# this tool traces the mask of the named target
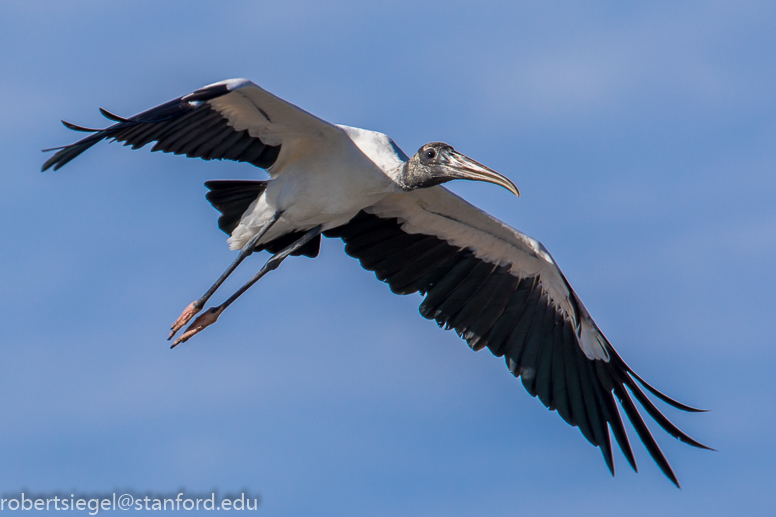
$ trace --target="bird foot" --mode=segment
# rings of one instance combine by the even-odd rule
[[[174,341],[170,348],[174,348],[180,344],[185,342],[189,339],[217,321],[224,309],[220,307],[213,307],[208,310],[197,318],[179,338]]]
[[[182,328],[201,310],[202,306],[196,302],[200,301],[198,300],[188,305],[174,323],[171,328],[171,331],[168,337],[168,341],[172,339],[177,332]]]

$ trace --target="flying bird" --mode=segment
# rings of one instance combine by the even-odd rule
[[[197,316],[172,346],[176,347],[215,322],[232,302],[290,255],[318,256],[322,236],[343,239],[346,251],[398,294],[422,293],[425,297],[419,308],[421,315],[457,332],[475,352],[487,348],[496,356],[504,357],[510,372],[521,380],[526,390],[580,431],[589,442],[600,448],[611,475],[615,475],[610,431],[634,471],[637,467],[617,401],[660,470],[678,487],[678,479],[644,421],[631,395],[667,433],[692,446],[709,449],[677,428],[654,405],[639,385],[670,406],[689,412],[700,412],[661,393],[636,374],[615,351],[545,247],[538,241],[514,229],[458,197],[439,184],[458,179],[489,182],[520,195],[513,181],[440,142],[425,144],[410,158],[386,134],[327,122],[243,79],[231,79],[210,85],[126,119],[99,108],[113,124],[104,129],[91,129],[62,121],[68,129],[92,133],[74,144],[45,151],[57,151],[41,168],[55,170],[105,138],[137,149],[155,141],[152,151],[169,152],[207,160],[224,159],[248,163],[267,171],[271,179],[260,181],[207,181],[207,199],[221,214],[217,224],[229,237],[229,247],[240,254],[203,296],[190,304],[173,324],[168,340]],[[223,303],[199,313],[226,278],[248,256],[263,249],[273,255],[258,273]]]

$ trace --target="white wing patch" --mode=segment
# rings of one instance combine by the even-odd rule
[[[581,327],[581,335],[579,339],[580,346],[587,357],[592,360],[597,359],[609,362],[609,356],[606,341],[602,334],[585,310],[585,314],[582,318]]]
[[[350,141],[341,129],[270,93],[250,81],[243,79],[230,79],[210,86],[225,84],[230,92],[206,102],[228,120],[228,124],[238,131],[247,130],[249,135],[259,139],[265,144],[273,146],[281,145],[281,150],[273,170],[281,170],[285,166],[303,156],[319,153],[326,153],[343,145],[349,145]],[[269,173],[274,176],[273,171]]]

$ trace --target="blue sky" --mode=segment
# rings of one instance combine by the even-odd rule
[[[776,503],[773,302],[776,285],[776,83],[776,5],[770,2],[558,2],[550,6],[529,2],[185,2],[7,2],[0,5],[0,149],[3,159],[0,199],[0,366],[0,492],[5,493],[199,492],[248,490],[262,496],[261,514],[285,516],[556,515],[769,514]],[[617,452],[617,477],[611,478],[598,450],[530,395],[488,351],[474,353],[451,332],[441,331],[417,314],[420,296],[396,297],[343,252],[341,241],[327,240],[318,259],[291,258],[225,312],[218,324],[174,351],[168,350],[167,330],[184,306],[202,293],[232,259],[201,184],[208,179],[265,177],[263,171],[244,164],[206,162],[101,144],[59,171],[39,174],[43,148],[69,143],[79,136],[61,127],[59,118],[89,126],[105,125],[97,107],[128,116],[217,80],[244,76],[328,121],[383,131],[410,155],[425,142],[442,140],[513,179],[523,194],[519,200],[491,184],[450,184],[457,193],[546,244],[620,355],[646,380],[683,402],[714,410],[699,416],[664,410],[680,427],[719,452],[694,450],[651,426],[684,487],[675,490],[640,445],[634,446],[641,473],[635,475]],[[227,294],[258,269],[264,257],[252,258],[222,290]]]

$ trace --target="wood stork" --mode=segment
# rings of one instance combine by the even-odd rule
[[[666,403],[684,411],[701,411],[675,401],[649,385],[624,362],[605,337],[543,244],[503,223],[438,185],[456,178],[494,183],[520,195],[511,180],[439,142],[425,145],[411,158],[383,133],[328,123],[269,93],[248,80],[234,79],[215,83],[126,119],[99,108],[104,116],[116,123],[104,129],[90,129],[62,121],[67,128],[92,134],[71,145],[60,147],[41,169],[58,169],[102,139],[119,141],[136,149],[156,141],[152,149],[206,159],[224,159],[246,162],[269,171],[268,181],[209,181],[207,198],[220,213],[219,227],[229,235],[229,247],[241,253],[204,296],[189,305],[173,325],[169,338],[186,325],[239,263],[254,251],[266,250],[274,254],[256,276],[222,304],[203,312],[173,344],[173,348],[216,321],[225,308],[260,278],[290,255],[318,256],[321,235],[343,239],[346,251],[398,294],[422,293],[425,297],[419,312],[447,329],[454,329],[476,352],[487,347],[495,356],[504,357],[511,374],[520,378],[527,391],[581,432],[588,441],[600,448],[609,470],[614,474],[610,429],[631,467],[638,469],[616,402],[617,400],[660,470],[678,487],[677,478],[634,404],[630,393],[667,433],[692,446],[708,449],[673,425],[646,396],[638,384]]]

